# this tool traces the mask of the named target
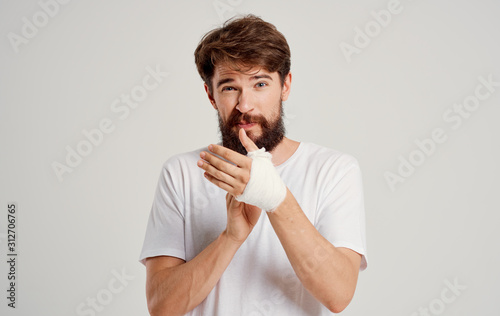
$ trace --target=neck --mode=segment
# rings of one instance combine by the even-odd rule
[[[277,166],[283,163],[287,160],[294,154],[298,147],[300,143],[296,141],[284,137],[282,141],[271,151],[273,164]]]

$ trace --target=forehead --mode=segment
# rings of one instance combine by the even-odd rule
[[[235,77],[246,78],[250,79],[256,76],[264,75],[268,75],[273,78],[279,76],[277,72],[272,73],[268,71],[264,68],[259,66],[243,66],[238,69],[225,64],[222,64],[215,67],[213,79],[216,82],[221,79],[226,78],[231,78]]]

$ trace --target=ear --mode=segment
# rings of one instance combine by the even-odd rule
[[[213,108],[217,110],[217,105],[216,107],[215,99],[214,99],[212,94],[211,93],[206,83],[204,83],[204,87],[207,94],[209,100],[213,107]]]
[[[287,100],[290,93],[292,77],[292,75],[290,71],[285,78],[282,89],[281,96],[282,100],[285,101]]]

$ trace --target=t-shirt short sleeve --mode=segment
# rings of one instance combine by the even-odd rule
[[[322,178],[323,184],[315,225],[319,232],[336,247],[344,247],[353,250],[362,255],[360,270],[364,270],[367,266],[365,226],[365,216],[363,192],[362,177],[360,168],[357,160],[351,156],[346,154],[340,154],[327,168]]]
[[[146,234],[139,260],[145,265],[145,258],[159,256],[171,256],[186,260],[184,237],[184,226],[182,181],[178,181],[183,178],[178,175],[180,168],[180,163],[175,157],[170,159],[164,164],[159,178],[147,226]]]

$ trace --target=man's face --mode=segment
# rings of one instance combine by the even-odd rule
[[[236,71],[222,65],[216,67],[212,81],[212,94],[205,85],[205,88],[212,104],[218,111],[219,119],[219,126],[221,131],[223,146],[244,154],[247,152],[239,141],[238,133],[241,128],[245,129],[246,133],[256,144],[259,148],[265,147],[267,151],[273,150],[283,139],[285,131],[283,121],[282,101],[287,99],[290,91],[291,75],[286,76],[284,85],[282,87],[278,72],[271,73],[261,68],[253,68],[244,73]]]

